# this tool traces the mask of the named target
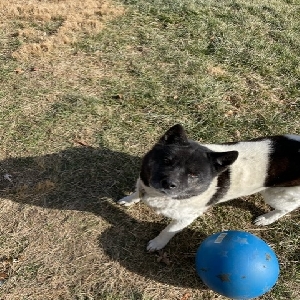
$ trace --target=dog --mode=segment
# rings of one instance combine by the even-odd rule
[[[300,206],[300,135],[282,135],[259,138],[246,141],[217,144],[201,144],[189,139],[183,127],[178,123],[169,129],[143,158],[139,177],[136,184],[136,189],[134,193],[119,200],[119,204],[129,206],[141,200],[152,208],[158,213],[172,219],[171,223],[156,237],[148,242],[147,251],[154,251],[162,249],[174,235],[186,227],[213,205],[244,196],[260,192],[265,200],[274,210],[260,216],[253,222],[257,225],[269,225]]]

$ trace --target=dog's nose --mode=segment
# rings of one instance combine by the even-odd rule
[[[161,182],[161,186],[165,189],[173,189],[177,187],[176,183],[167,179],[163,179]]]

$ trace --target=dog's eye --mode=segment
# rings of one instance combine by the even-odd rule
[[[171,158],[164,158],[164,161],[165,165],[171,165],[173,161],[172,160]]]

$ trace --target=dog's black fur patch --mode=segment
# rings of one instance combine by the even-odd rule
[[[210,206],[215,204],[219,202],[220,199],[222,199],[229,189],[230,187],[230,170],[228,169],[222,173],[218,176],[218,180],[217,185],[218,189],[207,204],[207,206]]]
[[[300,152],[299,141],[289,138],[285,136],[272,136],[272,151],[270,154],[268,173],[265,182],[265,187],[276,187],[274,186],[289,187],[296,186],[300,185]]]

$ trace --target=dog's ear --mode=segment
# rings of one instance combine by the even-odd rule
[[[213,164],[215,168],[218,173],[225,171],[230,165],[234,163],[238,156],[238,151],[230,151],[226,152],[213,152],[209,153],[209,155],[211,158],[213,162]]]
[[[175,144],[180,145],[187,145],[188,143],[188,139],[186,133],[184,129],[180,124],[175,124],[177,125],[172,126],[160,139],[158,143],[160,144],[167,145]]]

